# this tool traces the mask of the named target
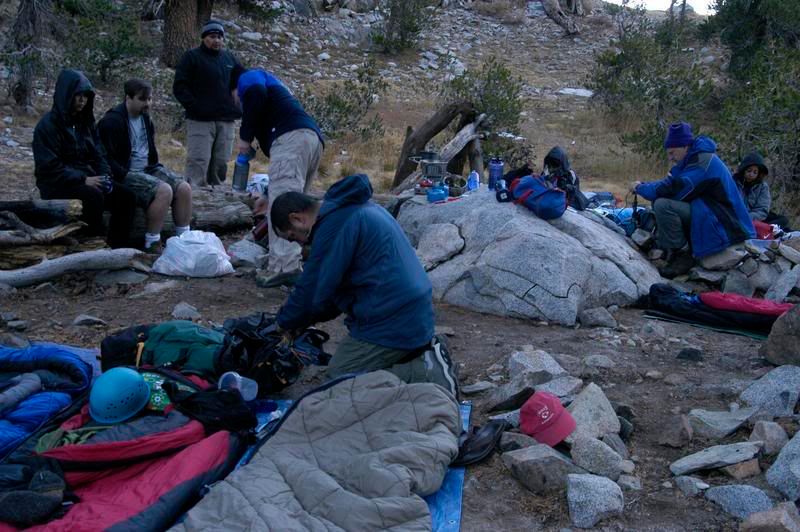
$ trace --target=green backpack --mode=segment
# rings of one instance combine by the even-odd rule
[[[195,324],[189,321],[178,320],[166,322],[155,326],[150,330],[142,352],[140,364],[148,364],[158,367],[168,364],[175,365],[184,371],[196,373],[204,377],[215,380],[217,376],[216,364],[217,354],[224,343],[225,335],[221,333]]]

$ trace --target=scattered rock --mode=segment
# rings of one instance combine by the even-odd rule
[[[556,377],[567,373],[553,357],[545,351],[539,350],[531,351],[519,351],[512,353],[508,360],[508,366],[509,374],[513,377],[523,374],[536,374],[538,381],[533,384],[539,384],[550,381]]]
[[[657,370],[650,370],[645,373],[645,377],[654,380],[659,380],[663,378],[663,373]]]
[[[631,235],[631,238],[636,245],[641,249],[646,250],[650,248],[653,244],[655,239],[653,233],[651,232],[640,229],[636,229]]]
[[[653,321],[648,321],[642,325],[640,331],[643,336],[651,338],[662,339],[666,339],[667,335],[666,331],[662,325],[657,323]]]
[[[623,441],[629,441],[630,438],[634,431],[634,426],[632,422],[622,417],[618,417],[618,421],[620,424],[620,429],[619,434]]]
[[[102,273],[96,276],[94,279],[95,284],[102,286],[123,285],[132,285],[139,284],[146,281],[149,276],[143,273],[131,270],[117,270]]]
[[[776,365],[791,364],[800,365],[800,305],[795,305],[793,309],[785,313],[776,320],[772,328],[767,341],[765,351],[765,355],[768,361]]]
[[[708,283],[714,285],[720,285],[725,278],[726,273],[721,271],[714,271],[708,270],[698,267],[694,267],[689,272],[689,281],[698,281]]]
[[[758,261],[749,256],[743,263],[739,265],[738,270],[746,276],[750,277],[758,271],[759,266]]]
[[[745,519],[750,515],[759,512],[771,509],[773,504],[769,497],[761,490],[752,486],[746,485],[727,485],[710,488],[705,491],[705,498],[718,505],[726,512],[740,519]]]
[[[617,321],[605,307],[597,307],[591,309],[583,310],[578,313],[578,319],[581,324],[586,327],[604,327],[613,328],[617,327]]]
[[[500,414],[488,417],[491,420],[497,420],[501,419],[506,421],[512,428],[519,428],[520,424],[520,410],[518,409],[513,411]]]
[[[502,454],[502,458],[505,465],[517,479],[527,488],[535,493],[541,494],[563,490],[567,484],[567,475],[574,473],[580,474],[585,472],[565,456],[547,445],[539,444]]]
[[[90,315],[82,314],[73,319],[72,325],[77,326],[86,326],[103,325],[107,325],[107,322],[99,318]]]
[[[548,382],[534,386],[534,390],[550,393],[560,398],[568,397],[578,392],[583,385],[583,381],[578,378],[566,375],[554,379]]]
[[[783,302],[789,294],[800,282],[800,266],[795,266],[792,269],[782,273],[766,293],[764,298],[778,302]]]
[[[582,88],[563,88],[558,91],[558,94],[564,95],[568,95],[585,98],[589,98],[593,96],[594,93],[591,90]]]
[[[800,498],[800,467],[797,466],[800,464],[800,432],[798,432],[781,450],[772,466],[767,470],[766,477],[768,483],[774,488],[780,492],[789,500],[794,501]]]
[[[490,382],[484,381],[480,381],[469,385],[461,386],[460,391],[465,395],[474,395],[496,388],[496,385]]]
[[[572,459],[576,465],[583,468],[589,472],[615,480],[617,480],[622,472],[621,468],[622,458],[610,447],[596,438],[579,437],[572,443],[571,452]]]
[[[456,334],[455,329],[451,328],[453,327],[437,325],[435,328],[435,334],[439,335],[443,335],[449,337],[454,337]]]
[[[726,271],[733,268],[748,256],[747,251],[741,247],[736,246],[732,246],[720,252],[700,259],[700,263],[702,267],[708,270],[721,270]]]
[[[178,320],[185,320],[194,321],[200,319],[201,315],[195,307],[185,302],[181,302],[174,306],[172,313],[172,317]]]
[[[535,439],[524,434],[512,432],[504,432],[501,437],[498,447],[499,447],[500,452],[504,453],[533,446],[539,444]]]
[[[542,377],[538,374],[519,374],[512,381],[494,390],[491,394],[486,408],[488,412],[513,410],[521,407],[530,397],[535,391],[534,386],[540,383]]]
[[[620,433],[620,422],[613,408],[601,388],[593,383],[589,383],[569,406],[568,409],[576,421],[577,427],[573,434],[565,440],[570,443],[580,436],[592,438],[599,438],[607,433]]]
[[[689,476],[679,476],[674,479],[677,486],[684,495],[688,497],[694,497],[710,487],[710,485],[697,478]]]
[[[751,513],[744,522],[740,525],[739,532],[800,532],[800,514],[794,502],[786,502],[778,505],[770,510],[755,513]]]
[[[170,281],[158,282],[151,282],[146,284],[141,292],[128,296],[129,299],[136,299],[151,296],[172,289],[177,288],[179,285],[178,281],[174,280],[168,280]]]
[[[688,456],[682,458],[674,462],[670,465],[670,469],[674,476],[679,476],[697,471],[709,469],[715,469],[744,461],[749,460],[757,456],[761,447],[761,442],[742,442],[733,444],[714,446]]]
[[[628,475],[621,475],[617,482],[623,491],[641,491],[642,488],[640,479],[634,476]]]
[[[740,399],[748,405],[755,408],[760,412],[769,414],[775,417],[789,416],[793,414],[795,406],[800,396],[800,367],[789,365],[785,365],[774,369],[751,384],[739,395]],[[800,318],[800,307],[793,309],[792,313],[798,311],[797,317]],[[797,333],[795,333],[795,342],[797,342]]]
[[[685,383],[686,379],[682,375],[673,373],[667,375],[664,379],[664,383],[673,386],[679,386]]]
[[[601,520],[610,517],[621,515],[624,508],[624,497],[621,489],[617,484],[606,478],[598,476],[585,474],[569,474],[567,482],[567,498],[570,517],[573,525],[582,528],[592,528]]]
[[[635,471],[636,467],[635,463],[631,460],[623,460],[621,463],[621,469],[622,473],[627,474],[631,474]]]
[[[759,441],[763,442],[763,451],[765,455],[770,456],[779,453],[782,448],[788,443],[788,437],[786,432],[780,424],[770,421],[759,421],[755,423],[752,433],[748,441]]]
[[[603,436],[601,441],[607,445],[617,453],[623,460],[627,460],[630,456],[629,452],[625,444],[622,440],[618,434],[611,433]]]
[[[22,336],[10,333],[2,333],[0,336],[0,345],[13,348],[22,349],[29,347],[31,345],[29,341]]]
[[[726,274],[722,287],[722,291],[725,293],[729,293],[738,294],[747,297],[752,297],[755,292],[755,288],[745,274],[737,270],[731,270]]]
[[[9,330],[16,331],[25,331],[28,327],[28,322],[24,320],[18,320],[14,319],[16,320],[11,320],[6,322],[6,326]]]
[[[781,255],[785,258],[791,262],[796,265],[800,264],[800,251],[797,250],[789,246],[784,244],[780,244],[778,250]]]
[[[722,471],[737,480],[741,480],[759,475],[761,471],[758,459],[756,458],[750,460],[724,467]]]
[[[242,239],[229,246],[227,250],[231,260],[231,264],[235,267],[252,267],[260,269],[265,267],[267,262],[268,256],[267,250],[255,242],[246,239]]]
[[[694,348],[683,348],[678,354],[676,358],[678,359],[687,360],[691,361],[696,362],[702,361],[704,357],[702,351],[698,349]]]
[[[616,363],[607,356],[603,355],[591,355],[584,358],[583,362],[586,366],[598,368],[606,368],[606,369],[615,367]]]
[[[719,411],[709,411],[701,409],[694,409],[690,411],[689,418],[694,434],[698,436],[713,439],[721,439],[733,433],[747,421],[749,417],[756,412],[756,408],[744,408],[733,412]]]
[[[666,423],[662,424],[658,442],[661,445],[676,448],[681,448],[687,445],[691,441],[694,433],[690,421],[686,415],[679,415],[668,419]]]
[[[241,38],[252,41],[259,41],[263,40],[263,36],[262,33],[258,32],[244,32],[240,34]]]

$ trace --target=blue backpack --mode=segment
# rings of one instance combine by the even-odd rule
[[[516,203],[523,205],[533,212],[539,218],[549,220],[561,217],[567,208],[567,196],[564,191],[555,187],[547,178],[540,176],[529,175],[513,181],[510,188]]]

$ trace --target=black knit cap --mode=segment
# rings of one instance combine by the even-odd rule
[[[208,20],[204,25],[201,32],[201,39],[212,33],[218,33],[219,35],[224,37],[224,29],[221,23],[215,20]]]

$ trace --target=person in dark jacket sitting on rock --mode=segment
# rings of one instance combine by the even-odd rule
[[[787,218],[770,211],[772,201],[769,185],[766,181],[769,171],[762,156],[758,152],[753,152],[744,157],[739,165],[734,177],[741,191],[750,216],[752,220],[778,225],[785,231],[790,231]]]
[[[667,266],[658,269],[662,276],[670,278],[687,273],[694,263],[692,256],[700,258],[719,252],[736,243],[755,237],[755,231],[746,207],[728,168],[716,154],[716,145],[713,140],[705,136],[694,138],[690,124],[682,122],[670,125],[664,144],[669,161],[674,164],[668,176],[660,181],[647,183],[635,182],[632,187],[632,191],[653,202],[653,208],[656,220],[658,246],[666,252]]]
[[[457,396],[457,382],[451,360],[445,348],[434,339],[434,319],[431,284],[410,243],[398,223],[385,209],[371,201],[372,187],[366,175],[353,175],[340,180],[329,189],[322,202],[300,192],[290,191],[275,198],[270,215],[271,225],[281,237],[311,247],[302,273],[288,299],[277,315],[277,326],[288,334],[319,322],[332,320],[344,312],[349,335],[341,341],[328,366],[328,375],[333,376],[386,369],[406,382],[435,382]]]
[[[36,183],[43,199],[80,199],[83,206],[82,220],[88,224],[88,233],[95,235],[105,235],[103,212],[108,209],[111,213],[108,243],[111,247],[127,247],[135,209],[135,197],[133,191],[119,183],[112,183],[111,170],[95,127],[93,108],[95,95],[92,85],[82,72],[74,70],[61,70],[56,83],[52,109],[41,118],[34,131],[33,143]]]
[[[589,202],[580,189],[580,179],[571,168],[570,162],[566,153],[561,147],[556,146],[549,151],[544,160],[544,175],[557,187],[561,189],[566,193],[568,204],[576,210],[584,210]]]
[[[240,110],[231,97],[229,89],[230,77],[235,67],[241,67],[235,56],[224,49],[225,32],[221,22],[210,20],[201,29],[201,45],[184,53],[176,67],[172,93],[186,111],[187,133],[187,154],[185,174],[193,185],[218,185],[225,181],[228,161],[231,155],[235,133],[233,121],[241,117]]]
[[[107,153],[114,178],[134,191],[138,205],[145,210],[147,223],[144,246],[146,252],[159,252],[161,245],[161,232],[168,208],[172,205],[175,233],[179,236],[189,230],[192,210],[192,193],[190,185],[184,179],[160,164],[155,141],[155,129],[148,112],[152,101],[152,86],[144,80],[132,79],[124,84],[125,100],[107,112],[98,125],[99,134]]]
[[[307,191],[317,172],[324,147],[322,135],[317,124],[284,84],[272,74],[263,70],[235,69],[231,79],[231,92],[235,100],[241,103],[242,115],[238,145],[240,153],[248,153],[252,148],[252,142],[257,139],[260,148],[269,158],[269,203],[283,192],[292,191]],[[266,287],[293,284],[300,272],[300,247],[282,239],[270,229],[269,242],[268,274],[260,286]]]

